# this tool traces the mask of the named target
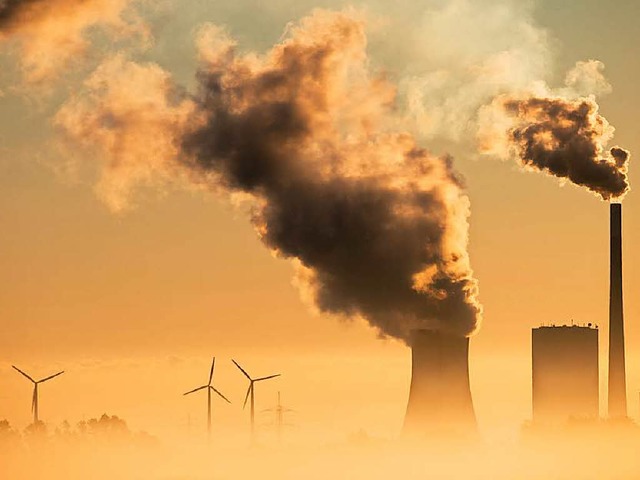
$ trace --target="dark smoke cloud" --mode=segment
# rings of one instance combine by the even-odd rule
[[[50,16],[54,17],[58,15],[61,6],[69,5],[74,7],[86,1],[84,0],[0,0],[0,38],[7,37],[20,31],[32,23],[37,23],[43,18]]]
[[[19,12],[30,4],[35,3],[41,2],[43,0],[5,0],[2,2],[0,2],[0,29],[6,28],[13,20],[19,16]]]
[[[469,202],[450,159],[433,156],[418,146],[410,134],[397,130],[393,106],[396,91],[387,82],[370,74],[363,24],[353,14],[318,11],[289,30],[289,36],[264,55],[238,54],[234,42],[213,26],[198,36],[203,66],[198,74],[199,92],[192,100],[184,99],[164,105],[169,110],[194,111],[187,122],[165,124],[180,144],[181,152],[166,166],[185,170],[192,181],[250,199],[252,220],[263,243],[282,257],[293,260],[298,267],[298,282],[320,311],[351,318],[363,317],[383,334],[407,340],[413,327],[430,327],[467,335],[477,328],[482,314],[467,251]],[[127,99],[116,95],[104,99],[104,85],[94,92],[95,97],[69,103],[57,123],[72,137],[75,131],[98,146],[113,145],[115,138],[146,131]],[[111,151],[110,176],[129,175],[131,166],[120,170],[119,152]],[[182,116],[158,114],[158,118],[176,119]],[[106,82],[114,82],[114,75],[100,77]],[[143,154],[135,161],[148,162]]]
[[[55,15],[62,5],[67,5],[78,6],[88,1],[86,0],[0,0],[0,32],[7,32],[19,28],[19,26],[35,19],[42,15],[51,14]]]
[[[110,31],[128,35],[132,33],[145,38],[148,34],[145,28],[135,16],[131,16],[125,20],[122,14],[133,0],[0,0],[0,42],[4,40],[17,40],[19,61],[24,78],[30,84],[42,83],[56,77],[64,67],[86,51],[87,45],[86,33],[89,28],[99,25],[107,27]]]
[[[80,11],[91,11],[94,20],[98,20],[101,13],[105,12],[104,5],[113,4],[119,11],[128,1],[118,0],[0,0],[0,33],[6,34],[18,31],[23,28],[27,28],[31,24],[37,24],[48,18],[55,19],[60,22],[62,28]]]
[[[605,152],[605,146],[612,136],[614,131],[605,118],[598,113],[598,106],[593,97],[580,98],[572,100],[555,97],[531,97],[522,99],[508,98],[500,98],[499,104],[513,121],[507,132],[508,142],[518,158],[524,166],[545,172],[562,179],[566,179],[577,185],[586,187],[604,200],[620,199],[629,191],[628,166],[630,156],[629,152],[619,147],[615,147]]]

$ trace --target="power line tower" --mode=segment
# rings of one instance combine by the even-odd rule
[[[274,412],[274,424],[275,424],[278,441],[280,444],[282,441],[282,435],[284,427],[289,427],[293,425],[285,422],[285,414],[288,413],[294,412],[294,410],[289,408],[284,407],[281,402],[281,394],[278,390],[277,400],[277,404],[274,408],[265,409],[264,412]]]

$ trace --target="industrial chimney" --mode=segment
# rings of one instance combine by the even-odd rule
[[[612,203],[610,207],[610,294],[609,317],[609,354],[608,387],[608,412],[610,418],[627,417],[626,392],[625,355],[624,338],[623,302],[622,285],[622,204]]]
[[[412,337],[412,376],[409,397],[403,430],[403,437],[407,438],[428,440],[430,437],[436,440],[446,436],[458,438],[470,437],[476,435],[476,422],[470,389],[468,363],[469,338],[430,330],[415,330]]]

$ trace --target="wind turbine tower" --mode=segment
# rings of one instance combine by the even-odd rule
[[[255,426],[255,390],[254,385],[255,383],[281,376],[281,374],[276,374],[258,378],[252,378],[236,361],[232,359],[232,361],[250,382],[244,401],[243,408],[244,409],[250,396],[251,397],[250,410],[250,417],[251,435],[252,439],[254,438]]]
[[[211,435],[211,418],[212,408],[211,404],[212,398],[212,392],[214,392],[230,404],[231,402],[219,391],[212,385],[214,369],[215,365],[215,357],[213,357],[210,372],[209,379],[207,384],[196,388],[183,394],[185,396],[207,388],[208,399],[207,400],[207,430],[209,439]]]
[[[52,379],[64,373],[64,371],[62,371],[37,381],[23,371],[16,367],[12,365],[13,368],[33,383],[34,387],[32,398],[32,405],[33,421],[36,425],[39,421],[39,409],[38,388],[39,384],[43,383]]]

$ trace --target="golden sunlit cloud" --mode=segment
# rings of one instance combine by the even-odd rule
[[[25,80],[28,84],[35,85],[42,84],[56,78],[66,67],[75,62],[85,54],[88,48],[90,30],[99,25],[117,36],[126,35],[137,35],[145,37],[149,34],[140,20],[130,12],[125,16],[131,0],[6,0],[0,3],[0,42],[14,41],[17,45],[20,66]]]
[[[58,111],[53,121],[62,135],[63,142],[77,144],[84,148],[91,147],[101,152],[106,162],[96,188],[98,196],[114,211],[126,209],[133,187],[143,185],[158,187],[176,179],[177,169],[176,161],[180,148],[179,142],[188,121],[193,121],[196,106],[194,101],[187,98],[177,89],[168,73],[155,64],[139,64],[128,60],[122,55],[114,55],[103,62],[85,81],[83,90],[69,99]]]

